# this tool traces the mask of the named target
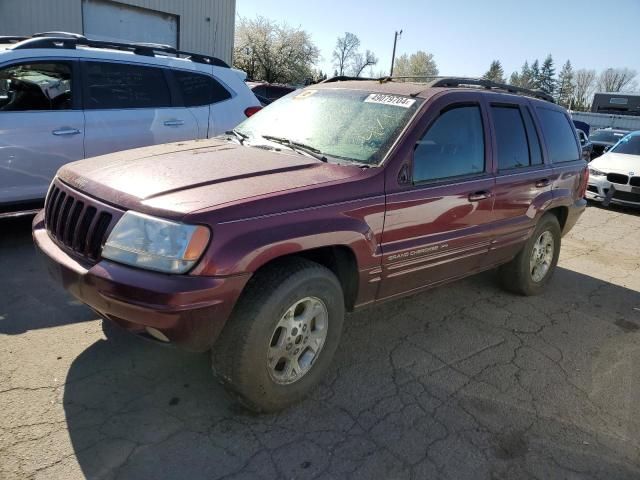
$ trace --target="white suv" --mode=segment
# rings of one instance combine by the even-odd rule
[[[246,75],[214,57],[178,51],[168,46],[149,44],[130,44],[89,40],[81,35],[51,32],[30,37],[0,37],[0,217],[24,213],[40,207],[50,181],[60,166],[71,161],[143,146],[215,136],[233,128],[260,107],[260,103],[244,82]]]

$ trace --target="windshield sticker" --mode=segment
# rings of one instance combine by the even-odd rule
[[[319,90],[306,90],[294,97],[294,99],[299,100],[307,98],[315,94]]]
[[[363,101],[366,103],[373,103],[398,106],[404,108],[409,108],[415,103],[415,99],[411,99],[406,97],[394,95],[380,94],[371,94]]]

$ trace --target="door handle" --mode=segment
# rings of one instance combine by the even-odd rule
[[[164,125],[167,126],[179,126],[184,125],[184,121],[183,120],[179,120],[175,119],[177,120],[168,120],[164,122]]]
[[[81,133],[79,129],[71,128],[60,128],[62,129],[53,130],[52,133],[53,135],[58,136],[76,135]]]
[[[468,195],[468,199],[470,202],[474,202],[490,198],[492,195],[491,191],[483,190],[484,191],[479,191],[471,193]]]
[[[546,178],[545,178],[537,181],[536,181],[535,185],[537,188],[541,188],[546,187],[550,185],[550,180]]]

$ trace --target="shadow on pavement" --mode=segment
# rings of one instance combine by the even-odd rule
[[[639,478],[640,426],[640,383],[637,374],[640,357],[635,325],[640,326],[637,292],[560,268],[547,294],[534,298],[514,297],[496,288],[492,272],[403,300],[378,306],[350,316],[330,374],[324,384],[306,401],[278,415],[253,416],[237,407],[211,376],[208,356],[189,354],[144,342],[122,333],[92,345],[74,360],[67,376],[63,399],[68,431],[79,463],[86,478],[309,478],[323,475],[327,478],[433,478]]]
[[[46,328],[92,320],[96,317],[87,307],[76,301],[55,282],[51,280],[43,262],[35,253],[35,248],[31,235],[32,216],[0,220],[0,334],[15,335],[31,330]]]

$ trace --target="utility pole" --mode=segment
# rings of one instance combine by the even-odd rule
[[[399,32],[395,31],[394,41],[392,57],[391,63],[390,76],[393,76],[394,65],[395,59],[396,47],[398,38],[402,35],[403,30],[401,29]]]

